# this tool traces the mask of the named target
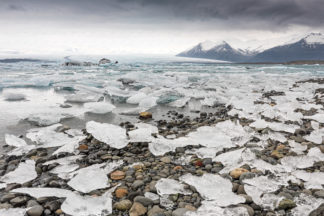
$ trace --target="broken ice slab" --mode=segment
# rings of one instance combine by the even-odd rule
[[[148,97],[147,97],[143,99],[139,102],[139,107],[147,109],[149,109],[157,105],[157,99],[159,98],[150,96]]]
[[[0,215],[3,216],[25,216],[27,209],[21,208],[9,208],[7,209],[0,209]]]
[[[25,119],[29,122],[34,123],[38,126],[49,126],[58,123],[62,120],[64,119],[73,118],[74,116],[70,114],[64,113],[58,113],[57,111],[53,112],[55,111],[48,113],[41,113],[31,114]]]
[[[89,121],[91,122],[87,122],[86,127],[87,132],[93,135],[93,137],[100,141],[105,143],[114,148],[120,149],[125,147],[126,145],[127,147],[128,141],[126,135],[126,131],[125,129],[115,125],[111,124],[104,123],[100,123],[93,121]]]
[[[196,189],[203,199],[207,200],[212,201],[218,206],[222,206],[223,207],[237,204],[245,202],[245,198],[236,194],[232,192],[232,185],[231,181],[222,177],[221,176],[207,173],[202,176],[198,177],[191,174],[187,174],[180,177],[180,181],[184,182],[196,188]]]
[[[74,189],[83,193],[88,193],[94,190],[101,189],[109,187],[110,183],[109,185],[107,174],[104,171],[104,170],[100,168],[95,168],[97,169],[91,169],[83,170],[79,171],[77,175],[70,180],[67,184]]]
[[[66,95],[65,98],[66,99],[65,102],[79,103],[94,102],[98,101],[101,96],[100,94],[96,94],[87,92],[79,92],[75,94]]]
[[[89,102],[84,104],[84,108],[86,109],[86,112],[97,114],[105,114],[113,111],[116,107],[113,105],[109,103],[105,102]]]
[[[157,193],[161,196],[165,195],[176,194],[180,193],[181,194],[187,195],[191,194],[191,191],[185,189],[184,185],[176,180],[172,179],[162,178],[156,184]]]
[[[139,104],[140,102],[141,101],[145,99],[146,97],[147,99],[147,94],[146,94],[142,92],[137,92],[137,93],[129,97],[126,101],[127,103],[132,104]]]
[[[28,161],[22,162],[20,163],[16,169],[8,173],[0,178],[0,182],[3,182],[8,184],[15,183],[22,184],[30,181],[36,178],[37,176],[37,174],[35,170],[35,161],[31,160],[26,160]]]
[[[6,144],[11,146],[18,147],[26,146],[28,144],[25,142],[26,141],[22,139],[17,137],[17,136],[9,134],[5,134],[5,140]]]
[[[112,213],[112,197],[111,193],[115,190],[115,186],[114,188],[110,189],[105,193],[101,196],[80,196],[79,194],[73,193],[68,196],[67,196],[66,200],[62,203],[61,208],[64,213],[74,216],[104,215],[107,215]]]
[[[128,133],[130,140],[130,142],[149,142],[153,140],[155,138],[151,135],[153,134],[157,134],[158,132],[158,128],[149,124],[141,123],[135,124],[135,126],[137,129],[130,131]]]
[[[12,155],[16,156],[20,156],[27,153],[31,150],[37,148],[35,145],[27,145],[25,146],[19,147],[14,149],[7,153],[8,155],[12,156]]]
[[[69,190],[57,188],[48,188],[44,187],[46,188],[18,188],[10,191],[11,193],[28,194],[28,195],[37,199],[41,197],[50,197],[65,198],[71,195],[73,192]]]
[[[320,123],[324,123],[324,113],[320,113],[310,116],[304,116],[304,119],[309,119],[314,120]]]
[[[250,124],[250,128],[251,127],[258,129],[262,129],[269,128],[273,130],[274,131],[278,131],[278,132],[282,131],[283,132],[294,133],[297,128],[298,130],[299,126],[291,124],[287,124],[275,122],[269,122],[262,119],[259,119],[254,122]]]
[[[316,198],[310,195],[304,194],[305,193],[300,193],[300,195],[295,197],[294,200],[297,206],[291,210],[292,215],[296,216],[300,216],[309,215],[312,211],[316,209],[323,203],[324,203],[324,199]]]
[[[303,145],[294,141],[295,140],[289,140],[289,146],[290,146],[292,151],[299,155],[302,154],[304,154],[304,151],[307,150],[307,145]]]
[[[181,98],[167,104],[168,106],[172,107],[181,108],[183,107],[189,102],[190,98],[188,97],[183,97],[185,98]]]
[[[212,201],[208,201],[204,200],[203,202],[202,200],[202,205],[196,210],[198,211],[187,211],[185,214],[185,216],[239,216],[249,216],[249,212],[248,214],[247,208],[243,207],[231,207],[223,208],[219,206],[218,206],[217,202]]]
[[[293,176],[304,181],[304,185],[306,189],[323,189],[323,185],[324,173],[322,172],[307,172],[303,170],[297,170],[292,173]]]

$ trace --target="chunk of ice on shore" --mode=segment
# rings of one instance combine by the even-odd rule
[[[84,106],[87,112],[98,114],[105,114],[113,111],[116,107],[113,105],[109,103],[105,102],[88,102],[90,103],[85,103]]]
[[[58,113],[50,112],[52,113],[34,113],[29,115],[26,119],[28,121],[34,123],[38,126],[49,126],[60,122],[61,120],[74,117],[70,114]]]
[[[149,142],[153,140],[155,138],[151,135],[153,134],[157,134],[158,132],[158,128],[155,126],[148,124],[143,123],[139,123],[134,125],[138,128],[136,129],[128,132],[128,133],[130,140],[130,142]]]
[[[14,149],[7,153],[9,155],[19,156],[23,155],[27,153],[31,150],[37,148],[35,145],[27,145],[25,146],[19,147]]]
[[[6,188],[7,184],[5,183],[0,183],[0,190],[4,188]]]
[[[30,181],[36,178],[37,176],[37,174],[35,170],[35,162],[32,160],[28,160],[24,162],[21,162],[16,169],[8,173],[0,178],[0,181],[8,184],[15,183],[22,184]]]
[[[94,169],[82,171],[81,171],[67,183],[68,185],[74,189],[83,193],[88,193],[94,190],[101,189],[109,187],[110,183],[109,185],[107,174],[103,171],[105,170],[98,168]]]
[[[163,155],[168,152],[175,151],[176,148],[179,147],[183,147],[189,145],[197,145],[195,142],[187,137],[182,137],[175,139],[167,139],[161,136],[158,136],[158,138],[154,139],[153,140],[150,144],[149,142],[149,149],[152,154],[156,156],[160,156]]]
[[[25,141],[25,140],[22,139],[10,134],[5,134],[5,140],[6,144],[11,146],[18,147],[26,146],[27,145]]]
[[[165,195],[176,194],[180,193],[181,194],[187,195],[191,194],[191,191],[185,189],[183,184],[182,184],[176,180],[172,179],[162,178],[156,184],[157,193],[161,196]]]
[[[10,191],[13,193],[28,194],[28,195],[37,199],[41,197],[50,197],[65,198],[71,195],[73,192],[69,190],[57,188],[48,188],[44,187],[46,188],[18,188]]]
[[[70,194],[62,204],[61,207],[62,211],[67,214],[74,216],[87,216],[92,215],[96,216],[103,215],[107,215],[112,213],[112,197],[111,193],[115,190],[115,187],[109,190],[101,196],[82,196],[75,193]]]
[[[198,177],[191,174],[187,174],[180,177],[180,181],[182,181],[190,185],[195,187],[201,196],[206,200],[213,201],[216,205],[224,207],[227,206],[245,202],[245,198],[236,194],[232,192],[232,185],[231,181],[222,177],[221,176],[207,173],[202,176]]]
[[[27,209],[21,208],[10,208],[8,209],[0,209],[0,215],[3,216],[25,216]]]
[[[218,206],[217,202],[211,201],[202,201],[202,205],[196,210],[198,211],[187,211],[185,214],[185,216],[231,216],[249,216],[249,214],[246,208],[242,207],[236,207],[222,208]]]
[[[290,146],[292,151],[299,155],[302,154],[304,154],[304,151],[307,150],[307,145],[303,145],[294,141],[295,140],[289,140],[289,146]]]
[[[94,102],[98,101],[101,95],[92,93],[84,92],[78,92],[78,93],[65,96],[65,102],[79,103]]]
[[[190,98],[188,97],[183,97],[185,98],[181,98],[167,104],[168,106],[172,107],[181,108],[183,107],[189,102]]]
[[[324,123],[324,113],[317,113],[317,114],[310,116],[304,116],[304,119],[309,119],[314,120],[320,123]]]
[[[324,199],[315,198],[315,197],[301,193],[300,195],[295,197],[294,200],[297,206],[291,210],[292,215],[297,216],[302,216],[309,215],[312,211],[316,209],[323,203],[324,203]]]
[[[151,108],[157,105],[157,102],[156,102],[158,98],[157,97],[153,97],[149,96],[150,97],[147,97],[143,99],[139,102],[139,107],[147,109]]]
[[[299,126],[290,124],[289,125],[287,124],[276,122],[268,122],[262,119],[259,119],[254,122],[250,124],[250,128],[251,127],[259,129],[263,129],[268,127],[274,131],[278,131],[279,132],[281,131],[290,133],[294,133],[297,128],[298,130]]]
[[[104,123],[100,123],[93,121],[89,121],[91,122],[87,122],[86,127],[87,132],[93,135],[93,137],[100,141],[105,143],[114,148],[120,149],[125,147],[128,143],[126,135],[126,130],[118,126],[110,124]]]
[[[76,164],[76,160],[80,159],[84,156],[80,155],[75,155],[77,156],[71,156],[58,159],[49,161],[44,163],[44,165],[50,165],[48,164],[58,163],[60,164],[50,171],[50,173],[57,174],[58,176],[59,177],[63,179],[69,179],[74,175],[71,175],[71,173],[79,168],[79,166],[80,165]]]
[[[142,92],[138,92],[127,99],[126,102],[130,104],[138,104],[148,96],[146,94]]]
[[[312,172],[314,173],[307,172],[303,170],[298,170],[292,173],[292,175],[293,175],[297,178],[302,180],[305,181],[304,185],[306,189],[323,189],[323,185],[322,187],[324,177],[324,173],[322,172]]]

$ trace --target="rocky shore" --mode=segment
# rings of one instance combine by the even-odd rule
[[[323,128],[324,120],[321,108],[314,108],[323,104],[322,100],[323,92],[321,87],[314,92],[314,103],[307,109],[296,109],[293,114],[302,115],[301,121],[283,121],[278,117],[263,116],[259,119],[252,119],[230,106],[218,105],[213,107],[214,112],[200,112],[198,117],[187,116],[179,111],[170,111],[164,114],[172,120],[154,119],[154,113],[141,113],[136,123],[123,122],[118,126],[97,123],[87,124],[86,128],[78,132],[66,126],[59,124],[44,131],[32,131],[28,138],[36,143],[36,147],[16,154],[3,154],[0,159],[0,215],[26,215],[30,216],[53,215],[125,215],[138,216],[143,215],[156,216],[233,215],[259,216],[292,215],[306,215],[317,216],[324,215],[324,161]],[[275,107],[280,97],[285,97],[290,93],[274,91],[263,92],[261,98],[254,103]],[[72,139],[62,147],[59,143],[55,146],[37,146],[50,136],[55,138],[65,135]],[[4,149],[8,152],[21,148],[20,144],[25,136],[10,139]],[[298,81],[293,88],[303,84],[322,83],[322,79]],[[68,147],[73,138],[77,138],[77,146]]]

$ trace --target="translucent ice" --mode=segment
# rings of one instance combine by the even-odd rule
[[[189,211],[185,213],[185,216],[231,216],[249,216],[247,209],[243,207],[239,207],[223,208],[218,206],[217,202],[211,201],[202,201],[202,205],[196,210],[198,211]]]
[[[289,125],[287,124],[275,122],[268,122],[264,120],[260,119],[259,119],[254,122],[250,124],[250,127],[253,127],[259,129],[263,129],[268,127],[269,128],[275,131],[281,131],[290,133],[294,133],[295,131],[295,130],[299,128],[299,126],[290,124]]]
[[[322,184],[323,184],[324,174],[323,172],[312,172],[314,173],[307,172],[303,170],[298,170],[292,173],[292,175],[293,175],[297,178],[302,180],[305,181],[304,185],[306,189],[323,189]]]
[[[21,208],[11,208],[7,209],[0,209],[0,215],[3,216],[24,216],[26,213],[27,209]]]
[[[293,140],[289,140],[289,146],[290,146],[292,151],[298,154],[303,154],[304,151],[307,150],[307,145],[303,145],[298,143]]]
[[[111,112],[116,108],[115,106],[109,103],[105,102],[87,102],[89,103],[85,103],[84,106],[87,112],[98,114],[103,114]]]
[[[35,170],[35,162],[32,160],[28,160],[24,162],[21,162],[15,170],[8,173],[2,177],[1,176],[0,181],[8,184],[15,183],[22,184],[30,181],[36,178],[37,176],[37,174]]]
[[[18,147],[26,146],[27,145],[25,141],[25,140],[22,139],[17,137],[17,136],[12,135],[8,134],[5,134],[5,140],[6,144],[11,146]]]
[[[158,132],[158,128],[149,124],[142,123],[139,123],[134,125],[138,128],[136,129],[128,132],[128,133],[130,140],[130,142],[149,142],[153,140],[152,134],[157,134]]]
[[[4,96],[5,100],[10,101],[18,101],[23,100],[27,97],[25,95],[20,93],[19,93],[8,92],[4,93]]]
[[[315,197],[301,193],[300,195],[295,197],[294,200],[297,206],[291,210],[292,215],[297,216],[299,216],[310,215],[308,214],[317,208],[323,203],[324,203],[324,199],[315,198]]]
[[[55,124],[60,122],[61,120],[74,117],[70,114],[68,114],[52,112],[50,113],[41,113],[31,114],[25,119],[28,121],[34,123],[39,126],[47,126]]]
[[[132,104],[139,104],[140,102],[140,101],[144,100],[147,96],[146,94],[142,92],[140,92],[136,93],[135,95],[133,95],[126,100],[127,103]]]
[[[173,107],[181,108],[185,106],[188,102],[190,99],[191,98],[185,97],[184,98],[180,98],[180,99],[174,101],[167,104],[168,106]]]
[[[51,197],[64,198],[70,196],[73,192],[69,190],[57,188],[18,188],[10,191],[13,193],[27,194],[37,199],[41,197]]]
[[[174,194],[178,194],[178,193],[182,194],[187,195],[191,194],[191,191],[186,190],[184,187],[184,185],[177,181],[173,179],[169,179],[163,178],[159,180],[156,185],[157,192],[160,196]]]
[[[202,176],[198,177],[191,174],[187,174],[180,177],[180,181],[182,181],[190,185],[195,187],[202,197],[206,200],[212,201],[219,206],[227,206],[245,202],[245,198],[239,196],[232,192],[232,184],[230,180],[220,177],[222,176],[207,173]]]
[[[87,122],[86,127],[87,132],[93,135],[93,137],[100,141],[105,143],[114,148],[120,149],[125,147],[128,144],[126,134],[126,130],[118,126],[110,124],[103,123],[99,123],[94,121],[89,121],[91,122]]]

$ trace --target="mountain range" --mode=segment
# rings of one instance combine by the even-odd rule
[[[311,33],[304,37],[299,39],[292,42],[261,51],[237,49],[233,47],[225,41],[222,41],[217,43],[209,41],[202,42],[190,49],[180,53],[176,56],[187,57],[212,59],[232,62],[245,63],[281,63],[295,61],[315,61],[324,60],[324,36],[320,33]]]

